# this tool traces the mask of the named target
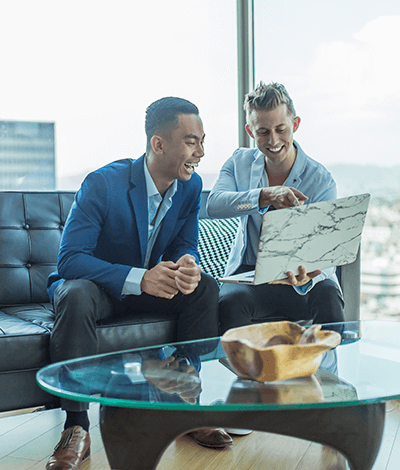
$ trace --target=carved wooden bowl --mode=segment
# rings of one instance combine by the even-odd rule
[[[341,341],[341,335],[335,331],[321,330],[321,325],[314,325],[308,329],[288,321],[280,321],[253,325],[236,328],[229,330],[222,336],[221,341],[227,357],[232,367],[239,376],[261,382],[267,382],[283,380],[291,378],[309,376],[316,372],[321,363],[323,353],[337,346]],[[276,340],[285,341],[290,344],[273,344]],[[300,340],[304,344],[295,344]]]

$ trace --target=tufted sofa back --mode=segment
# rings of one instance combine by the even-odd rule
[[[74,198],[74,192],[43,192],[15,192],[1,191],[0,196],[0,305],[8,305],[50,302],[46,290],[47,276],[56,269],[58,252],[62,230]]]
[[[74,191],[0,191],[0,306],[8,306],[46,303],[50,302],[46,291],[47,276],[56,269],[59,246],[64,225],[74,198]],[[200,267],[217,279],[222,276],[232,244],[238,228],[238,219],[209,219],[205,211],[206,201],[210,191],[203,191],[200,211],[199,240]],[[338,268],[337,273],[346,299],[346,320],[356,320],[360,319],[360,256],[354,263]]]
[[[46,290],[47,276],[56,269],[58,252],[62,231],[74,198],[74,192],[70,191],[28,191],[24,192],[2,191],[0,195],[0,305],[4,307],[14,305],[48,303],[49,301]],[[199,239],[200,267],[217,279],[223,275],[224,269],[238,225],[238,219],[216,220],[208,219],[205,213],[205,202],[209,192],[204,191],[202,197],[202,206],[200,214]]]

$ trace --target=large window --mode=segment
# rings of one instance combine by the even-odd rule
[[[0,19],[0,121],[54,122],[57,184],[58,189],[77,189],[87,172],[113,160],[127,157],[138,158],[145,150],[144,117],[146,108],[151,102],[164,96],[178,96],[191,100],[199,107],[206,134],[206,155],[199,168],[206,188],[211,188],[219,168],[237,145],[237,72],[236,49],[236,0],[148,0],[143,2],[128,0],[71,0],[65,1],[43,0],[2,0]]]
[[[370,191],[372,198],[362,245],[362,318],[400,319],[400,292],[397,287],[400,276],[400,248],[399,244],[400,220],[400,70],[398,48],[400,44],[400,3],[396,0],[340,0],[328,2],[318,0],[274,2],[254,0],[255,57],[255,81],[276,81],[284,84],[293,98],[296,110],[302,121],[295,137],[308,155],[324,164],[337,180],[339,196]]]
[[[2,0],[0,19],[0,132],[1,148],[34,148],[34,136],[23,134],[24,142],[9,140],[19,133],[5,132],[10,124],[41,129],[49,127],[54,131],[46,146],[51,150],[46,157],[47,182],[54,181],[57,189],[77,189],[88,172],[116,159],[139,157],[145,150],[144,118],[146,106],[162,96],[182,96],[199,106],[206,134],[206,155],[199,168],[206,190],[211,188],[223,163],[238,145],[237,29],[235,0],[148,0],[144,2],[128,0]],[[400,41],[400,4],[398,0],[339,0],[328,2],[318,0],[274,2],[267,0],[254,0],[255,80],[284,82],[303,121],[295,136],[308,154],[328,167],[338,183],[339,196],[369,191],[373,196],[362,247],[362,297],[364,318],[400,318],[400,292],[396,292],[400,270],[399,248],[400,218],[400,90],[398,48]],[[7,166],[7,189],[24,189],[24,182],[43,184],[36,176],[43,175],[43,159],[32,153],[29,166],[22,157],[16,166],[12,156],[0,152],[0,170]]]

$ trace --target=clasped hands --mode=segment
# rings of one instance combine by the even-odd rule
[[[273,186],[271,187],[263,188],[260,193],[259,202],[259,207],[263,208],[268,206],[272,206],[276,209],[280,209],[304,205],[303,204],[309,198],[298,190],[292,187],[282,186]],[[299,274],[295,275],[292,271],[287,272],[287,278],[269,282],[269,284],[279,284],[299,287],[305,285],[321,273],[321,270],[317,270],[307,273],[304,266],[299,266]]]
[[[145,272],[141,282],[141,290],[146,293],[153,296],[163,298],[170,300],[180,292],[187,295],[193,292],[196,288],[201,278],[201,269],[196,263],[195,259],[192,255],[186,254],[175,263],[171,261],[162,261],[152,268]]]

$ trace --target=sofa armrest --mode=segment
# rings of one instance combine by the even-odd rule
[[[344,297],[345,303],[344,315],[346,321],[360,321],[360,294],[361,272],[360,249],[359,249],[356,260],[352,263],[337,268],[338,279],[341,286]]]

